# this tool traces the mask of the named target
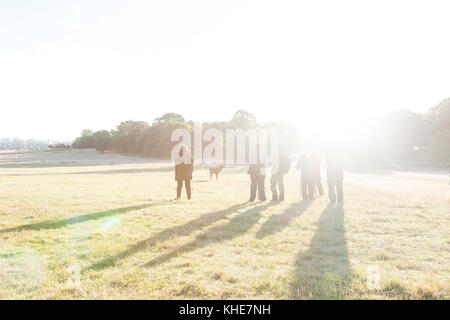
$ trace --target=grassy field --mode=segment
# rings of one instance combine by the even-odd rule
[[[405,299],[450,298],[450,188],[447,175],[399,171],[345,172],[345,202],[343,206],[329,206],[326,196],[307,202],[299,202],[299,173],[293,168],[286,178],[287,199],[283,202],[266,202],[248,203],[249,179],[243,168],[226,168],[218,181],[210,181],[207,170],[198,168],[194,172],[192,200],[175,201],[175,185],[172,165],[168,163],[153,163],[143,159],[111,155],[66,152],[62,153],[0,153],[0,299],[178,299],[183,298],[236,299],[324,299]],[[367,277],[380,279],[379,286],[367,287]]]

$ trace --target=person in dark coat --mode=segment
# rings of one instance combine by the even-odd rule
[[[317,190],[320,196],[322,196],[324,192],[323,191],[323,187],[321,181],[321,160],[319,155],[317,152],[313,152],[311,156],[312,167],[313,171],[314,178],[314,189],[318,188],[317,189]]]
[[[328,153],[327,162],[327,176],[328,192],[330,200],[332,204],[336,202],[341,203],[343,202],[343,170],[342,159],[339,153],[335,152]]]
[[[271,182],[271,190],[273,195],[272,197],[272,201],[284,201],[284,175],[289,172],[290,166],[290,159],[284,153],[280,152],[278,168],[276,172],[272,173]],[[278,191],[277,189],[278,186]],[[279,195],[278,193],[279,190]]]
[[[185,186],[188,200],[192,199],[191,198],[191,187],[190,183],[192,179],[193,168],[193,164],[194,160],[186,146],[181,146],[179,153],[180,159],[176,162],[175,167],[175,179],[177,182],[177,200],[181,199],[181,193],[183,182]]]
[[[259,161],[258,163],[250,165],[247,173],[250,175],[251,183],[250,197],[249,201],[251,202],[255,201],[257,192],[258,190],[259,199],[260,201],[264,201],[266,200],[265,191],[265,168]]]
[[[310,157],[305,152],[300,158],[297,165],[297,169],[301,169],[301,191],[303,200],[310,200],[314,199],[314,175],[312,163]]]

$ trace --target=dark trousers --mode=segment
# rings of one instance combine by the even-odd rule
[[[320,195],[324,195],[323,188],[321,181],[321,175],[320,171],[319,171],[315,173],[314,182],[316,188],[317,186],[317,190]]]
[[[336,202],[336,198],[338,202],[343,202],[343,180],[341,179],[335,179],[328,177],[327,179],[328,189],[328,193],[330,200],[332,203]]]
[[[314,180],[315,179],[311,178],[302,177],[301,182],[302,198],[303,200],[307,200],[310,199],[310,200],[314,199]]]
[[[272,200],[276,201],[277,200],[284,200],[284,174],[273,174],[271,178],[271,190],[273,195]],[[278,196],[278,191],[279,189],[279,194]],[[278,186],[278,190],[277,189]]]
[[[191,199],[191,190],[190,181],[189,179],[185,179],[185,180],[177,180],[177,199],[180,199],[181,197],[181,192],[183,184],[183,181],[184,181],[185,186],[187,195],[188,200],[189,199]]]
[[[250,200],[248,201],[255,201],[256,197],[256,192],[258,191],[260,201],[264,201],[266,200],[265,191],[265,177],[266,176],[262,175],[260,176],[251,176],[251,185]]]

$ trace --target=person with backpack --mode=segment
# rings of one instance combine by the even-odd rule
[[[271,182],[271,190],[273,195],[272,197],[272,201],[284,201],[284,175],[289,171],[291,163],[289,158],[284,153],[280,152],[279,157],[279,162],[278,167],[276,171],[272,173]],[[278,186],[278,191],[277,189]]]

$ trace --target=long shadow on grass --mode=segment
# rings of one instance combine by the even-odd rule
[[[71,172],[61,173],[28,173],[22,174],[24,173],[16,174],[18,173],[9,174],[5,175],[12,176],[42,176],[65,175],[90,175],[94,174],[98,175],[105,174],[103,175],[122,174],[149,173],[161,173],[173,171],[173,167],[161,167],[157,168],[142,168],[120,169],[105,170],[91,171]],[[93,166],[102,166],[100,165],[74,165],[70,166],[60,165],[60,167],[70,167]],[[0,168],[9,168],[4,166],[0,166]],[[46,167],[40,167],[36,166],[36,168],[48,168]],[[21,167],[9,167],[12,168],[23,168]]]
[[[145,267],[152,267],[166,262],[182,253],[193,251],[200,248],[203,248],[214,243],[224,242],[225,241],[230,240],[244,234],[254,226],[258,221],[262,217],[260,213],[270,206],[274,205],[274,203],[268,203],[241,212],[230,220],[226,225],[220,225],[212,228],[200,235],[190,242],[154,259],[142,266]]]
[[[12,232],[16,232],[28,230],[56,229],[66,227],[70,225],[75,224],[82,223],[87,221],[100,219],[106,217],[114,215],[127,213],[127,212],[165,204],[171,201],[160,202],[151,204],[147,204],[136,206],[132,206],[126,207],[105,211],[87,214],[65,219],[53,221],[47,221],[23,225],[6,229],[0,230],[0,234],[5,233]]]
[[[345,239],[344,216],[344,210],[342,206],[332,206],[328,205],[323,211],[319,220],[318,228],[311,241],[309,248],[306,252],[300,252],[297,257],[296,262],[296,266],[293,272],[295,280],[291,289],[291,297],[295,299],[341,299],[345,297],[348,292],[348,287],[351,275],[351,267],[349,262],[347,245]]]
[[[272,215],[260,228],[256,234],[256,239],[261,239],[272,234],[282,231],[284,228],[288,227],[291,222],[295,217],[300,216],[304,212],[305,212],[310,205],[312,201],[306,200],[307,201],[302,201],[298,203],[294,203],[287,208],[282,214]]]
[[[239,209],[252,205],[249,203],[242,203],[230,207],[226,209],[208,213],[188,222],[184,224],[172,227],[164,230],[151,237],[138,242],[132,245],[126,250],[114,256],[102,260],[83,270],[84,272],[90,269],[99,270],[115,265],[119,261],[151,246],[158,242],[162,242],[178,236],[185,236],[195,231],[203,228],[225,218]]]
[[[78,175],[99,174],[115,174],[136,173],[148,173],[167,172],[174,171],[174,169],[171,165],[171,167],[167,167],[147,168],[137,168],[108,170],[90,171],[81,172],[65,173],[68,175]]]

